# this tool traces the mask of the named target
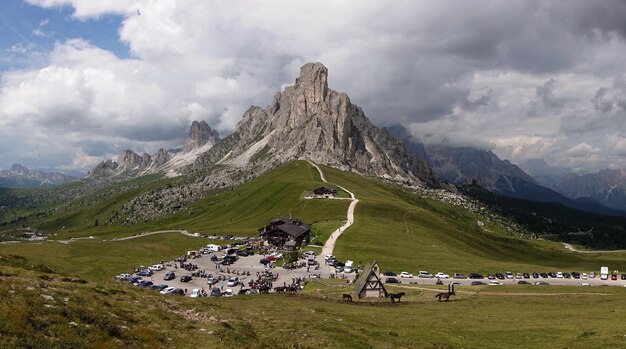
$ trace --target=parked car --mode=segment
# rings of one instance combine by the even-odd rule
[[[210,295],[212,297],[220,297],[222,294],[221,289],[217,287],[216,287],[212,289]]]
[[[503,273],[499,273],[499,272],[495,274],[495,276],[496,278],[501,280],[505,279],[505,277]]]
[[[388,277],[385,279],[385,283],[400,283],[400,282],[397,278],[393,277]]]
[[[586,280],[588,279],[588,277],[587,273],[581,273],[581,279]]]
[[[550,272],[548,273],[549,277],[553,278],[557,278],[557,273],[555,272]]]
[[[556,277],[559,278],[564,278],[564,276],[562,272],[556,272]]]
[[[515,274],[515,278],[518,279],[522,279],[523,277],[523,275],[522,274],[518,272],[518,273]]]
[[[185,294],[184,290],[180,288],[176,288],[169,294],[176,295],[184,296]]]
[[[502,283],[500,281],[496,280],[490,280],[489,283],[489,285],[502,285]]]
[[[447,279],[449,278],[449,275],[442,272],[437,272],[435,275],[436,278],[440,278]]]
[[[183,282],[188,282],[192,280],[192,277],[189,275],[183,275],[182,277],[181,275],[180,281]]]
[[[621,274],[621,280],[626,280],[626,274]]]
[[[533,278],[539,278],[539,274],[537,272],[533,272],[532,275]]]
[[[574,279],[579,279],[580,277],[580,273],[578,272],[572,272],[571,275]]]
[[[530,277],[529,273],[523,273],[522,275],[524,279],[529,279]]]
[[[175,273],[173,272],[169,272],[164,275],[164,280],[168,281],[171,280],[175,279],[176,277]]]
[[[162,294],[169,294],[175,290],[175,287],[167,287],[165,288],[159,292]]]
[[[466,279],[467,277],[462,273],[454,273],[453,278],[456,279]]]
[[[531,283],[527,281],[523,280],[521,280],[516,284],[521,285],[531,285]]]
[[[608,280],[608,274],[601,274],[600,279],[603,280]]]
[[[536,284],[535,285],[539,286],[543,286],[550,285],[548,282],[542,281],[538,281],[534,283]]]
[[[384,274],[382,275],[387,276],[397,276],[397,274],[391,271],[386,271],[382,273]]]
[[[200,289],[194,288],[191,292],[189,296],[189,297],[193,298],[197,298],[201,296],[201,294]]]
[[[548,278],[548,274],[544,272],[540,273],[541,278]]]
[[[228,279],[227,286],[232,287],[236,286],[239,284],[239,280],[238,277],[232,277]]]
[[[162,291],[162,290],[167,288],[169,286],[166,284],[161,284],[159,285],[154,285],[151,287],[153,290]]]
[[[488,277],[486,277],[490,280],[494,280],[496,279],[496,275],[494,274],[488,274]]]
[[[505,272],[505,277],[508,279],[513,279],[514,277],[513,273],[509,271]]]
[[[411,273],[404,271],[400,273],[400,277],[403,278],[413,278],[413,275]]]
[[[115,277],[119,280],[121,280],[132,277],[132,275],[128,274],[120,274]]]
[[[566,272],[563,272],[563,277],[569,279],[571,278],[571,274]]]
[[[234,294],[232,289],[228,288],[229,289],[226,289],[223,295],[225,297],[232,297]]]
[[[146,277],[152,276],[152,271],[145,269],[146,270],[142,270],[136,273],[137,276],[141,276]]]
[[[147,288],[153,285],[153,282],[148,280],[143,280],[136,285],[142,288]]]
[[[611,280],[615,281],[616,279],[617,281],[617,275],[616,274],[612,274],[611,276]]]
[[[270,255],[273,257],[277,259],[279,259],[283,258],[283,254],[279,252],[274,252]]]
[[[419,273],[418,277],[421,278],[432,278],[433,276],[433,275],[426,271],[419,271]]]
[[[218,283],[219,280],[216,278],[212,277],[207,279],[207,284],[209,285],[213,285],[217,283]]]
[[[596,273],[592,271],[592,272],[589,273],[589,278],[594,278],[596,277]]]
[[[487,284],[481,281],[473,281],[472,280],[471,285],[475,286],[480,285],[485,285]]]
[[[162,264],[157,264],[150,266],[148,269],[152,271],[160,271],[165,269],[164,265]]]
[[[473,272],[475,273],[470,273],[469,275],[469,279],[484,279],[483,275],[479,273],[477,273]]]

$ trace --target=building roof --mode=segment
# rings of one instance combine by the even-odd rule
[[[306,224],[299,220],[291,217],[281,217],[277,219],[272,221],[267,225],[259,230],[260,233],[263,234],[275,231],[279,231],[283,232],[291,237],[295,239],[309,232],[311,227],[310,225]]]
[[[378,276],[379,267],[376,261],[371,264],[367,264],[364,268],[359,276],[355,282],[355,287],[356,293],[358,296],[367,285],[370,278],[373,275],[376,279],[382,288],[385,294],[387,293],[382,282]]]

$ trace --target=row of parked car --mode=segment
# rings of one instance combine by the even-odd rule
[[[537,279],[541,278],[546,279],[551,278],[580,279],[585,280],[594,278],[597,276],[595,272],[585,273],[575,272],[553,272],[513,273],[509,271],[504,273],[498,272],[486,275],[488,279],[493,280],[518,279]],[[484,279],[485,275],[476,272],[467,274],[459,273],[454,273],[451,279]],[[420,271],[417,275],[418,278],[430,278],[447,279],[451,277],[443,272],[439,272],[433,275],[427,271]],[[399,283],[399,279],[395,278],[399,275],[392,271],[386,271],[382,274],[387,277],[386,282],[393,283]],[[619,276],[622,280],[626,280],[626,274],[617,275],[619,274],[603,274],[599,277],[603,280],[617,280]],[[414,278],[413,274],[404,271],[399,274],[400,278]]]

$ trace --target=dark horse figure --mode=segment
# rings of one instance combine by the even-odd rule
[[[434,297],[438,299],[439,302],[441,302],[443,298],[446,302],[449,301],[450,297],[456,295],[454,288],[454,287],[456,284],[455,282],[451,282],[448,286],[448,292],[445,292],[439,293]]]
[[[439,293],[434,297],[437,298],[441,303],[442,299],[448,302],[451,295],[452,296],[456,294],[453,292],[441,292],[443,293]]]
[[[352,296],[349,294],[343,294],[343,301],[353,302]]]
[[[391,299],[392,303],[395,303],[395,299],[399,303],[402,297],[405,296],[405,292],[401,292],[399,293],[389,293],[388,295]]]

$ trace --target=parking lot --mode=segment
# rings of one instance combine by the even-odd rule
[[[318,265],[308,265],[306,258],[299,261],[302,267],[292,269],[262,264],[260,259],[265,259],[265,255],[256,254],[248,256],[240,256],[232,265],[222,265],[210,258],[215,255],[221,261],[226,254],[222,252],[212,252],[205,254],[200,254],[190,258],[164,262],[162,270],[156,270],[149,276],[141,276],[142,280],[151,281],[153,285],[165,285],[169,287],[182,289],[186,295],[190,296],[193,289],[198,289],[201,295],[210,295],[213,288],[217,288],[221,291],[221,295],[231,294],[236,295],[242,290],[252,293],[258,293],[254,283],[260,280],[269,280],[270,292],[274,292],[276,287],[286,287],[295,283],[301,285],[312,278],[338,278],[345,279],[347,283],[354,279],[355,273],[337,273],[334,267],[326,265],[322,256],[316,256],[315,260]],[[165,275],[174,272],[174,278],[170,280],[164,280]],[[182,276],[190,276],[190,281],[181,281]],[[230,278],[237,278],[237,283],[229,282]]]

